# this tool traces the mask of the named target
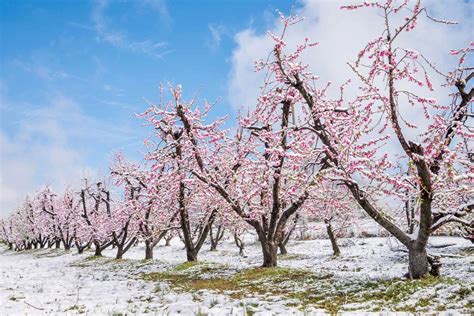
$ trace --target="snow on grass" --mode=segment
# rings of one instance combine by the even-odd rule
[[[231,241],[223,241],[215,252],[202,249],[198,263],[185,263],[185,252],[179,240],[174,240],[171,247],[159,246],[155,249],[155,260],[144,261],[144,246],[133,247],[121,260],[113,260],[114,249],[104,250],[105,258],[92,257],[93,251],[80,255],[60,249],[46,249],[15,252],[0,249],[1,282],[0,287],[0,311],[2,315],[31,314],[143,314],[171,315],[180,313],[184,315],[315,314],[345,312],[385,311],[473,313],[473,249],[468,241],[454,237],[432,237],[430,253],[442,254],[442,277],[411,281],[401,279],[407,268],[407,259],[402,247],[389,238],[356,238],[340,240],[342,256],[338,258],[331,257],[331,248],[328,240],[293,241],[288,247],[289,255],[279,256],[279,268],[260,269],[261,257],[259,246],[255,241],[246,245],[246,257],[239,256],[238,251]]]

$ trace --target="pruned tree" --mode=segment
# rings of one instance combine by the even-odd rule
[[[400,3],[391,0],[344,6],[344,10],[366,8],[379,10],[386,24],[381,36],[368,43],[359,54],[357,60],[349,65],[362,85],[360,94],[350,101],[344,96],[344,85],[339,98],[328,98],[326,91],[328,87],[318,88],[317,79],[300,60],[301,53],[311,46],[306,41],[291,53],[284,54],[284,34],[279,37],[275,36],[274,59],[260,62],[262,69],[276,70],[279,84],[275,89],[295,89],[298,93],[297,99],[308,115],[308,119],[300,128],[312,131],[326,148],[325,159],[329,166],[326,178],[345,186],[362,209],[380,225],[407,247],[409,255],[409,277],[420,278],[430,272],[426,246],[433,226],[433,209],[447,192],[456,196],[463,195],[472,188],[472,164],[469,159],[468,139],[472,139],[472,130],[465,124],[468,118],[468,108],[474,94],[474,89],[467,90],[466,85],[473,76],[472,67],[464,65],[466,54],[472,52],[473,47],[451,52],[462,56],[456,69],[445,76],[447,86],[455,89],[451,104],[444,104],[426,96],[434,89],[428,74],[429,70],[442,75],[423,55],[413,50],[397,46],[398,39],[415,28],[418,21],[423,15],[433,20],[417,0],[414,5],[407,1]],[[418,217],[412,234],[407,233],[397,221],[389,215],[384,206],[390,200],[390,209],[403,204],[414,196],[418,202],[416,213]],[[401,115],[405,105],[414,107],[411,111],[419,108],[425,119],[417,126]],[[402,150],[401,154],[382,152],[391,144],[397,144]],[[418,141],[408,139],[407,128],[418,131]],[[282,18],[285,28],[295,22],[295,17]],[[402,14],[407,14],[406,19],[394,26]],[[402,173],[395,170],[398,165],[406,166]],[[451,210],[460,209],[452,199]],[[411,85],[417,86],[410,90]]]
[[[178,213],[182,240],[185,245],[188,261],[197,261],[197,256],[207,237],[211,226],[219,209],[219,204],[206,186],[202,185],[190,171],[195,164],[193,156],[193,152],[189,149],[190,141],[184,126],[180,124],[177,112],[181,105],[180,96],[181,92],[179,87],[178,89],[172,89],[173,98],[172,102],[152,106],[140,116],[147,120],[154,128],[157,141],[153,146],[148,139],[146,143],[149,149],[146,159],[151,161],[152,179],[157,179],[155,174],[158,170],[160,174],[160,202],[168,207],[169,214]]]

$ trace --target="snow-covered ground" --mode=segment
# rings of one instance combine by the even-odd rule
[[[431,245],[453,245],[441,248],[430,248],[430,254],[444,254],[441,260],[443,279],[415,283],[398,280],[407,270],[407,258],[401,247],[390,238],[353,238],[340,240],[342,256],[338,258],[331,257],[331,248],[328,240],[291,241],[288,247],[289,255],[279,256],[279,266],[294,269],[303,269],[314,277],[292,283],[288,280],[281,279],[281,288],[269,288],[267,293],[253,293],[247,283],[242,283],[243,294],[237,296],[221,288],[200,289],[193,283],[185,289],[179,287],[179,282],[171,282],[146,276],[171,271],[179,274],[177,266],[185,261],[185,252],[180,240],[173,240],[172,247],[156,246],[154,261],[144,261],[144,247],[138,246],[133,248],[119,261],[112,260],[115,250],[105,250],[106,258],[99,259],[91,258],[92,252],[79,255],[72,251],[68,253],[61,249],[48,249],[14,252],[0,249],[1,280],[0,285],[0,315],[35,314],[67,314],[86,313],[90,315],[117,315],[150,313],[154,315],[219,315],[324,314],[323,306],[334,306],[337,301],[339,311],[363,312],[368,311],[410,311],[458,313],[473,314],[474,259],[472,245],[462,238],[450,237],[433,237],[430,241]],[[224,240],[215,252],[209,252],[206,244],[199,255],[199,260],[205,262],[206,270],[198,269],[199,265],[188,268],[201,274],[203,270],[225,281],[238,273],[261,265],[260,245],[248,239],[245,257],[241,257],[232,241]],[[311,297],[320,295],[324,304],[312,304]],[[269,286],[275,287],[275,283],[268,282]],[[284,295],[284,288],[289,294]]]

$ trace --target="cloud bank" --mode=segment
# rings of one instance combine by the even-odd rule
[[[356,59],[358,53],[368,41],[378,36],[384,27],[382,19],[375,10],[365,9],[354,11],[340,10],[340,6],[350,2],[344,1],[304,0],[301,4],[293,13],[305,18],[303,22],[293,26],[287,34],[286,41],[289,47],[294,47],[303,41],[305,37],[309,37],[311,41],[321,43],[302,57],[305,62],[310,64],[311,70],[317,75],[321,77],[321,86],[330,80],[336,88],[348,79],[354,77],[346,63]],[[459,21],[460,25],[450,26],[436,23],[423,19],[415,31],[408,34],[402,41],[401,46],[414,48],[422,53],[429,59],[437,62],[446,71],[454,59],[449,59],[448,50],[467,46],[472,39],[472,20],[473,4],[459,0],[452,0],[442,1],[432,0],[423,2],[425,7],[429,8],[430,15],[437,18]],[[229,99],[235,110],[253,106],[259,91],[259,87],[262,83],[262,74],[255,73],[253,65],[256,60],[266,58],[272,47],[272,42],[266,33],[257,33],[251,27],[236,34],[234,38],[236,43],[231,59],[232,67],[229,80]],[[270,31],[275,34],[280,34],[281,24],[276,13]],[[352,89],[357,87],[353,84]],[[441,94],[437,97],[442,98]]]

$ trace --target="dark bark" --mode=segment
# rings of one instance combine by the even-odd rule
[[[60,248],[61,242],[60,240],[56,240],[55,243],[55,248],[58,249]]]
[[[337,243],[336,237],[333,230],[331,222],[331,219],[325,219],[326,230],[332,247],[334,256],[340,256],[341,252],[340,253],[340,249]]]
[[[150,240],[145,240],[145,260],[149,260],[153,259],[153,248],[152,241]]]
[[[277,265],[277,249],[278,249],[275,243],[273,242],[264,242],[266,243],[261,243],[262,247],[263,257],[263,262],[262,267],[268,268],[271,267],[276,267]]]
[[[216,231],[214,236],[214,231],[212,225],[209,232],[210,238],[211,248],[210,246],[210,251],[215,251],[217,250],[217,246],[221,239],[223,238],[225,230],[223,226],[221,225],[219,225],[217,229],[217,233]]]
[[[262,267],[268,268],[271,267],[276,267],[277,265],[277,257],[278,243],[277,243],[273,240],[268,240],[263,230],[259,228],[256,228],[260,243],[261,243],[261,247],[263,256],[263,262]]]
[[[123,258],[124,250],[123,246],[117,246],[117,250],[115,259],[121,259]]]
[[[74,243],[77,250],[79,254],[81,254],[83,253],[85,249],[90,247],[90,242],[89,242],[85,244],[83,244],[79,243],[77,239],[75,237],[74,239]]]
[[[95,251],[94,256],[102,256],[102,250],[103,250],[99,242],[95,241],[94,240]]]
[[[171,236],[167,236],[163,239],[165,239],[165,246],[169,246],[171,245],[171,241],[173,237]]]
[[[135,237],[132,238],[127,241],[126,238],[126,236],[124,236],[121,242],[115,243],[114,243],[117,248],[116,257],[116,259],[122,259],[124,254],[129,250],[134,243],[135,243],[136,239]]]
[[[419,279],[423,277],[429,273],[429,265],[427,253],[425,248],[418,248],[414,247],[409,249],[409,279]]]
[[[243,240],[239,237],[237,233],[234,233],[234,240],[236,245],[239,249],[239,255],[243,256],[244,254],[244,245]]]
[[[187,261],[189,262],[193,262],[197,261],[197,257],[198,253],[195,249],[190,249],[186,248]]]
[[[288,254],[288,252],[286,248],[285,243],[282,242],[278,244],[279,250],[280,250],[280,254],[284,255]]]
[[[293,218],[292,225],[286,234],[283,238],[278,245],[278,246],[280,250],[280,254],[284,255],[288,254],[288,252],[286,246],[289,241],[289,240],[295,229],[298,221],[299,219],[299,215],[297,212]]]
[[[135,237],[130,237],[128,228],[129,228],[131,218],[125,224],[121,230],[120,234],[117,235],[116,232],[111,233],[113,238],[112,240],[112,244],[113,248],[117,247],[116,258],[117,259],[122,259],[123,255],[127,252],[136,241],[138,239]]]
[[[69,251],[71,248],[74,240],[71,236],[71,238],[66,237],[66,239],[62,239],[63,245],[65,249],[65,250]]]

